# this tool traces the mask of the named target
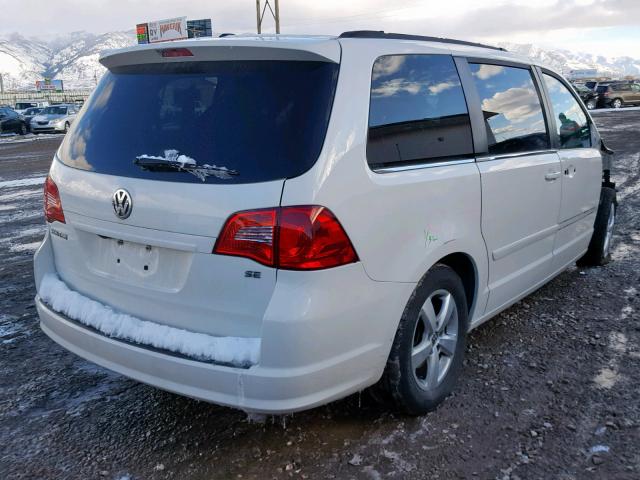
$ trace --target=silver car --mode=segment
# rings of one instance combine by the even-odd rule
[[[66,133],[76,117],[78,110],[75,105],[55,105],[46,107],[37,115],[31,119],[30,128],[33,133]]]

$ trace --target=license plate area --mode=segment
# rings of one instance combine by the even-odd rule
[[[129,241],[87,232],[78,232],[78,236],[86,255],[86,262],[89,270],[96,275],[115,279],[122,283],[165,291],[176,291],[182,288],[186,280],[194,253],[154,246],[150,244]]]
[[[153,246],[101,236],[99,236],[102,246],[106,246],[106,249],[112,262],[115,261],[116,265],[125,270],[130,274],[139,274],[144,276],[148,276],[157,271],[160,249]]]

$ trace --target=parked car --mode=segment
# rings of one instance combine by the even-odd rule
[[[281,413],[307,409],[365,389],[413,415],[431,410],[451,392],[462,369],[467,333],[575,264],[601,265],[610,261],[617,193],[609,178],[610,151],[604,147],[596,127],[573,88],[558,73],[503,50],[462,41],[374,32],[349,32],[336,37],[249,36],[177,41],[168,46],[142,45],[103,54],[100,61],[108,69],[58,151],[45,184],[46,236],[35,256],[36,303],[43,331],[66,349],[107,368],[162,389],[247,411]]]
[[[49,102],[40,100],[20,100],[15,103],[15,110],[20,114],[25,113],[23,112],[29,108],[33,108],[37,107],[42,108],[49,106]]]
[[[6,107],[0,108],[0,134],[13,133],[24,135],[27,133],[27,125],[23,118],[14,110]]]
[[[37,115],[32,118],[30,124],[30,128],[33,133],[66,133],[76,117],[78,111],[75,105],[66,105],[62,104],[53,106],[46,107]]]
[[[574,85],[574,87],[583,102],[587,108],[587,109],[592,110],[597,108],[599,95],[594,91],[584,86],[580,85]]]
[[[599,96],[599,104],[604,107],[620,108],[629,105],[640,105],[640,84],[625,82],[616,82],[607,84],[600,85],[595,89]]]
[[[34,117],[38,114],[39,114],[43,111],[44,107],[32,107],[25,110],[24,109],[22,116],[24,119],[28,129],[30,129],[30,123],[33,118]]]

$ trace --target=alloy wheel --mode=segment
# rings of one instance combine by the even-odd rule
[[[459,323],[457,306],[453,295],[447,290],[441,289],[432,293],[427,299],[420,310],[413,335],[413,344],[411,352],[411,367],[417,384],[424,390],[431,390],[437,387],[442,382],[451,366],[455,354],[458,341],[458,327]]]
[[[612,240],[615,223],[615,217],[616,213],[615,208],[615,204],[612,203],[610,207],[610,211],[606,229],[606,233],[603,248],[603,255],[605,258],[609,256]]]

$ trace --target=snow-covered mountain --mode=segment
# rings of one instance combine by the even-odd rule
[[[3,76],[5,89],[34,89],[36,80],[47,78],[63,79],[65,89],[92,88],[105,71],[98,61],[99,53],[104,50],[126,47],[136,43],[135,32],[115,32],[98,35],[85,32],[74,32],[66,35],[49,38],[27,38],[14,34],[0,38],[0,72]]]
[[[545,49],[535,45],[527,44],[501,43],[500,46],[514,53],[534,59],[559,71],[566,75],[572,70],[581,70],[596,69],[599,76],[605,76],[613,78],[621,78],[625,76],[640,76],[640,58],[622,57],[607,57],[581,52],[575,52],[563,49]]]
[[[101,50],[119,48],[135,44],[136,39],[134,31],[127,32],[114,32],[98,35],[86,32],[78,32],[50,37],[39,37],[26,38],[17,34],[0,37],[0,72],[3,76],[5,89],[33,89],[36,81],[44,77],[62,79],[66,89],[92,88],[105,70],[97,61]],[[532,45],[505,43],[499,45],[510,51],[538,60],[566,74],[573,70],[596,68],[600,75],[618,78],[628,75],[640,76],[640,59],[627,57],[610,58],[586,53],[573,52],[561,49],[547,49]]]
[[[3,76],[3,80],[5,89],[15,89],[28,86],[34,86],[36,80],[42,79],[42,75],[45,68],[44,66],[53,53],[47,45],[37,41],[27,39],[17,34],[13,34],[7,37],[0,38],[0,72]]]

